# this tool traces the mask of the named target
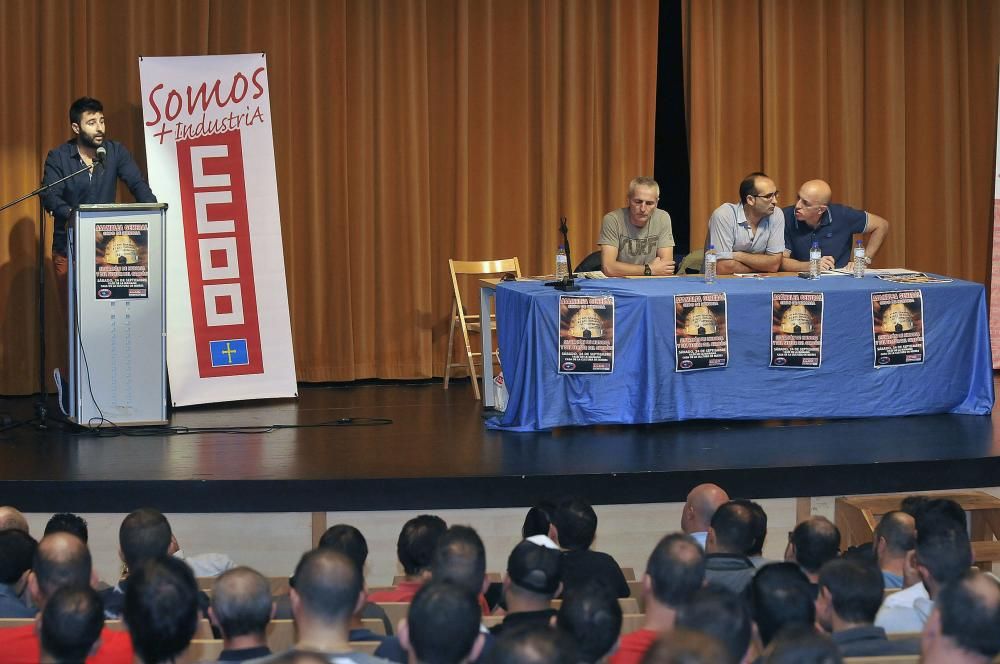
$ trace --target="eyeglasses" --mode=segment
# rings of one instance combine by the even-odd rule
[[[754,194],[753,196],[756,198],[762,198],[767,200],[772,201],[778,198],[780,194],[780,191],[776,190],[767,194]]]

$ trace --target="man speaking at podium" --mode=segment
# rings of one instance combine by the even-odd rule
[[[156,199],[129,151],[120,143],[105,138],[105,119],[101,102],[89,97],[83,97],[73,102],[69,110],[70,126],[76,137],[49,151],[45,162],[43,184],[52,183],[87,166],[88,171],[55,186],[42,194],[43,207],[54,216],[52,252],[58,291],[64,313],[68,296],[67,275],[68,269],[66,228],[76,208],[82,204],[115,203],[117,182],[119,178],[126,184],[136,201],[142,203],[157,203]]]

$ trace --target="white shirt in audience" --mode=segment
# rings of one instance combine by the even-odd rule
[[[886,596],[879,610],[875,620],[875,625],[882,628],[888,633],[909,633],[922,631],[933,607],[933,603],[929,598],[927,591],[923,583],[917,583],[909,587]]]
[[[185,556],[182,550],[178,550],[174,556],[186,562],[193,570],[195,577],[215,577],[236,566],[235,562],[227,555],[219,553],[208,553],[189,556]]]
[[[693,532],[689,535],[694,538],[698,543],[703,550],[705,549],[707,537],[707,531],[702,531],[698,532]]]

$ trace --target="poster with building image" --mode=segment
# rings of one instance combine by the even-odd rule
[[[823,309],[823,292],[772,292],[772,304],[771,367],[788,368],[817,368],[821,365],[822,355]]]
[[[715,368],[722,368],[728,366],[727,302],[725,293],[702,293],[700,294],[682,294],[674,295],[675,316],[675,371],[679,372]]]
[[[874,348],[875,352],[874,365],[878,367],[917,364],[923,363],[925,352],[924,322],[921,290],[877,292],[871,293]]]
[[[612,373],[614,365],[614,298],[611,294],[577,295],[562,294],[559,298],[559,314],[560,326],[558,355],[559,359],[559,374],[593,374]]]
[[[149,277],[148,259],[149,231],[148,223],[106,223],[95,225],[95,259],[96,298],[102,300],[122,300],[148,297]]]

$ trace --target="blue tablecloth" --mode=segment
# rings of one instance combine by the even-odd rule
[[[505,413],[486,421],[489,428],[519,431],[534,431],[574,425],[646,423],[708,418],[745,419],[888,416],[937,413],[990,414],[994,397],[985,291],[982,285],[963,281],[915,286],[887,282],[869,275],[862,279],[840,276],[808,281],[793,277],[721,279],[710,286],[697,278],[580,280],[584,294],[609,293],[615,297],[615,356],[613,373],[601,375],[558,374],[559,292],[533,281],[499,283],[496,301],[499,348],[509,399]],[[674,294],[723,291],[727,293],[729,330],[729,367],[675,373]],[[817,369],[770,368],[771,292],[776,291],[824,292],[822,367]],[[922,364],[874,368],[871,291],[922,290],[926,361]]]

